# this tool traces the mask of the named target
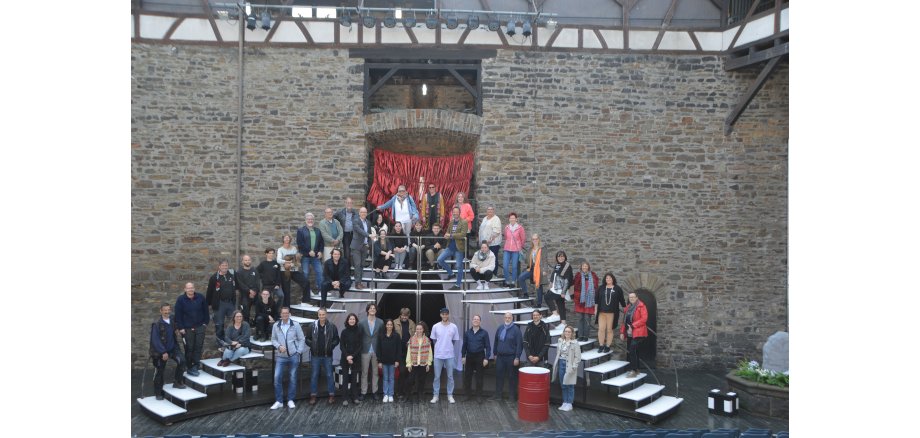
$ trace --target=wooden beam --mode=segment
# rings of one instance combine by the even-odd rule
[[[365,63],[369,68],[378,69],[405,69],[428,70],[446,70],[450,69],[461,70],[476,70],[479,68],[479,64],[435,64],[403,63]]]
[[[598,29],[593,29],[593,31],[596,37],[600,42],[602,46],[603,49],[609,49],[605,40]]]
[[[754,0],[754,2],[747,13],[747,14],[743,20],[741,25],[736,33],[733,38],[728,48],[728,51],[732,49],[742,33],[754,11],[759,4],[761,0]]]
[[[475,99],[479,98],[477,91],[454,69],[447,69],[451,74]]]
[[[308,30],[303,23],[302,20],[294,20],[295,23],[302,32],[302,33],[307,41],[311,44],[315,44],[314,40],[313,40],[311,35]]]
[[[493,10],[490,4],[489,0],[480,0],[480,2],[482,9],[487,11],[491,11]]]
[[[770,60],[774,58],[790,54],[789,53],[789,42],[788,42],[762,50],[756,51],[748,55],[726,60],[724,67],[724,71],[732,71],[758,63]]]
[[[710,0],[711,3],[719,9],[722,10],[724,9],[724,0]]]
[[[633,0],[620,0],[626,4],[621,3],[622,7],[623,34],[623,50],[629,50],[629,13],[631,9]]]
[[[782,7],[782,0],[775,0],[774,13],[774,34],[779,33],[780,31],[780,19]]]
[[[562,26],[557,25],[556,28],[549,38],[546,44],[546,47],[551,47],[560,33],[562,29]]]
[[[200,2],[204,11],[208,16],[209,22],[214,33],[215,37],[218,42],[223,42],[221,35],[216,24],[215,20],[213,16],[213,11],[208,0],[200,0]]]
[[[366,98],[368,100],[385,84],[387,80],[388,80],[401,68],[396,67],[390,69],[380,80],[369,89]]]
[[[134,22],[135,38],[139,39],[141,35],[140,30],[140,14],[139,12],[134,14]]]
[[[652,50],[658,50],[661,41],[666,30],[669,26],[675,12],[678,0],[671,0],[671,3],[664,19],[662,23],[661,29],[658,34],[655,42],[653,46]]]
[[[418,40],[415,34],[414,33],[413,29],[409,28],[404,28],[413,44],[418,44]]]
[[[764,85],[766,81],[777,66],[779,62],[784,56],[772,58],[757,77],[755,81],[741,98],[738,103],[728,116],[724,126],[724,131],[727,136],[732,132],[733,126],[757,93]]]
[[[366,62],[363,67],[364,71],[363,92],[363,113],[368,115],[369,111],[369,105],[370,97],[369,99],[370,81],[370,67]]]
[[[494,58],[497,54],[497,49],[479,49],[467,48],[447,49],[425,48],[392,48],[354,48],[349,50],[348,58],[397,59],[431,59],[454,60],[479,60],[487,58]]]
[[[271,39],[277,30],[280,25],[281,20],[274,20],[274,23],[273,23],[271,28],[266,36],[265,41],[266,43],[270,42]]]
[[[460,38],[457,43],[458,45],[462,45],[464,44],[466,39],[471,31],[471,28],[467,27],[462,34]]]
[[[702,51],[702,47],[693,31],[688,32],[688,33],[691,39],[695,46],[695,47],[698,51]]]
[[[185,19],[184,17],[179,17],[169,28],[164,36],[163,40],[170,40],[173,34],[182,23]]]

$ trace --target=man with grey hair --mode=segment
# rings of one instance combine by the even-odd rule
[[[493,344],[496,364],[496,389],[491,400],[502,400],[504,383],[506,378],[510,378],[509,390],[512,400],[516,400],[517,378],[517,372],[516,367],[521,363],[519,359],[523,350],[523,336],[518,326],[513,323],[514,319],[510,312],[505,312],[504,317],[504,324],[499,326],[496,330]]]
[[[341,224],[333,218],[333,210],[327,207],[324,211],[324,218],[318,226],[322,235],[324,243],[323,252],[323,262],[329,259],[333,248],[340,247],[344,234]]]
[[[305,225],[299,228],[297,232],[297,246],[301,256],[302,272],[305,278],[309,279],[310,268],[312,267],[315,277],[315,281],[317,292],[321,290],[323,279],[323,273],[322,260],[324,244],[322,233],[319,228],[314,226],[315,219],[313,213],[307,212],[305,215]],[[310,297],[310,292],[309,283],[307,280],[307,290],[304,291],[305,296]]]

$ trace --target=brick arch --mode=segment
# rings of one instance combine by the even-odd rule
[[[379,148],[395,152],[431,156],[442,156],[462,154],[474,151],[478,144],[482,129],[482,118],[473,114],[441,109],[409,109],[383,112],[366,115],[364,119],[365,135],[370,149]]]
[[[667,288],[667,284],[665,280],[655,274],[639,272],[629,275],[622,283],[622,287],[627,294],[635,292],[640,300],[645,303],[648,311],[648,326],[651,330],[648,337],[644,343],[640,345],[639,351],[639,355],[641,359],[649,363],[654,363],[657,356],[658,336],[654,333],[658,333],[659,304],[663,298],[667,296],[665,292]]]

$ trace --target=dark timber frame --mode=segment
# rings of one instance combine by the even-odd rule
[[[384,49],[380,50],[370,49],[352,49],[348,56],[353,58],[388,59],[411,59],[419,61],[407,62],[378,62],[372,61],[364,63],[363,111],[365,115],[370,113],[370,101],[373,95],[382,88],[389,79],[400,70],[441,70],[450,73],[457,81],[475,99],[475,115],[482,116],[482,74],[481,59],[495,57],[497,50],[469,50],[457,51],[430,49]],[[377,82],[372,84],[370,70],[384,69],[388,71]],[[474,85],[470,84],[458,71],[470,71],[474,73]],[[475,63],[429,63],[433,60],[478,61]]]
[[[724,131],[726,135],[732,132],[733,126],[738,119],[757,93],[763,86],[769,77],[776,68],[779,63],[786,55],[773,57],[762,70],[755,81],[741,98],[727,118],[724,127]]]

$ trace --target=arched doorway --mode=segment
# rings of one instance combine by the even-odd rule
[[[657,350],[657,314],[657,301],[654,295],[646,289],[641,288],[635,291],[639,299],[645,304],[648,314],[647,327],[650,329],[646,340],[640,344],[638,351],[640,359],[646,362],[651,367],[655,368],[655,361]]]

